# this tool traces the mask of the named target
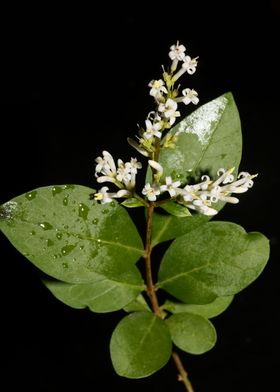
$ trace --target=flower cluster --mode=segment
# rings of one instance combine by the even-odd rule
[[[161,145],[161,139],[163,131],[170,128],[175,122],[180,115],[178,108],[178,103],[183,103],[186,105],[192,103],[196,105],[199,101],[197,92],[195,90],[188,88],[183,89],[180,97],[179,87],[175,88],[175,84],[182,75],[186,72],[191,75],[196,71],[197,63],[197,58],[192,58],[185,54],[186,49],[184,45],[180,45],[178,41],[177,44],[171,46],[169,56],[172,61],[170,72],[163,72],[163,79],[152,80],[148,85],[150,88],[150,95],[154,98],[156,106],[156,110],[149,113],[145,122],[145,127],[139,128],[139,136],[137,136],[138,141],[129,138],[128,141],[136,150],[145,156],[153,159],[158,149]],[[180,62],[181,68],[175,73]]]
[[[186,105],[192,103],[196,105],[199,101],[197,92],[189,88],[183,89],[180,96],[179,87],[174,85],[185,72],[191,75],[196,71],[197,63],[197,58],[192,58],[185,54],[186,48],[178,43],[170,47],[169,56],[172,62],[169,72],[164,70],[162,79],[153,80],[149,83],[150,95],[154,98],[156,107],[154,111],[150,112],[145,121],[145,127],[139,129],[139,135],[136,140],[128,139],[129,144],[147,158],[152,172],[152,183],[146,183],[142,191],[142,197],[136,193],[136,175],[138,170],[142,168],[142,164],[135,158],[131,158],[130,162],[124,162],[120,159],[117,160],[117,166],[110,152],[103,151],[103,156],[96,158],[95,174],[98,183],[111,182],[119,189],[115,192],[109,192],[109,187],[103,186],[93,197],[103,204],[111,201],[115,198],[136,198],[139,204],[146,205],[150,202],[162,204],[171,199],[184,206],[205,215],[215,215],[218,210],[212,207],[219,201],[233,203],[238,203],[238,198],[231,195],[246,192],[253,184],[254,175],[241,171],[236,180],[233,174],[234,168],[228,170],[220,168],[217,173],[218,178],[212,181],[208,175],[203,175],[200,182],[194,185],[182,184],[180,180],[175,181],[169,176],[164,177],[163,168],[158,161],[161,148],[176,148],[176,135],[167,134],[162,142],[163,131],[169,129],[180,115],[177,104],[182,103]],[[162,194],[169,194],[166,200]]]
[[[117,160],[117,167],[111,154],[107,151],[103,151],[103,157],[97,157],[95,161],[97,164],[95,170],[95,174],[98,183],[110,182],[115,184],[120,190],[114,193],[108,193],[109,188],[105,186],[100,189],[95,195],[94,198],[102,203],[102,204],[110,202],[114,198],[124,198],[131,197],[135,188],[136,182],[136,176],[138,169],[142,169],[142,164],[138,162],[136,158],[131,158],[130,162],[125,163],[120,159]]]
[[[181,181],[175,181],[173,182],[170,176],[165,177],[165,184],[153,183],[154,184],[147,183],[141,193],[146,196],[149,201],[155,202],[158,196],[165,192],[169,193],[170,198],[189,208],[205,215],[215,215],[218,211],[211,206],[219,201],[235,204],[239,202],[238,198],[230,195],[235,194],[243,193],[253,186],[253,179],[257,175],[251,175],[247,172],[242,172],[238,175],[236,181],[233,174],[234,168],[227,170],[222,168],[217,171],[218,178],[214,181],[207,175],[203,175],[200,183],[192,185],[186,185],[181,187]],[[150,160],[149,162],[150,166],[158,172],[161,177],[163,169],[159,163]]]

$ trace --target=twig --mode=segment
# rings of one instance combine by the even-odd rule
[[[194,390],[190,381],[188,377],[188,375],[183,365],[179,356],[176,352],[173,351],[172,356],[178,371],[179,372],[178,377],[178,381],[182,382],[188,392],[194,392]]]

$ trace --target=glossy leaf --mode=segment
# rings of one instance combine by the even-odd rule
[[[208,351],[214,347],[217,338],[215,329],[211,322],[202,316],[190,313],[179,313],[172,316],[166,320],[167,325],[170,331],[172,340],[176,346],[182,350],[192,354],[202,354]]]
[[[172,344],[169,331],[163,320],[149,312],[137,312],[129,315],[122,319],[113,332],[110,344],[110,350],[112,362],[115,370],[120,376],[131,378],[141,378],[149,376],[164,366],[170,358]]]
[[[201,225],[209,221],[210,217],[200,214],[196,214],[196,213],[189,217],[182,218],[167,214],[164,214],[160,212],[154,212],[153,216],[152,231],[152,248],[158,244],[178,237],[195,229]]]
[[[216,176],[217,169],[224,168],[238,167],[240,162],[241,156],[242,143],[241,128],[238,110],[231,93],[227,93],[200,107],[170,130],[167,135],[173,135],[177,137],[176,148],[172,149],[168,148],[162,148],[160,156],[160,162],[164,169],[164,176],[170,176],[179,178],[182,183],[186,182],[190,176],[194,176],[206,173],[212,176]]]
[[[140,274],[137,268],[135,266],[135,279],[139,281],[139,285],[113,281],[101,275],[96,274],[95,280],[90,283],[84,284],[72,284],[54,280],[45,280],[44,282],[46,286],[52,293],[55,297],[67,305],[79,309],[87,307],[92,311],[100,313],[116,311],[122,308],[135,299],[144,288]]]
[[[208,304],[198,305],[179,303],[174,302],[167,300],[161,308],[175,314],[180,313],[191,313],[203,316],[205,318],[212,318],[217,316],[226,310],[233,300],[233,296],[227,296],[223,297],[218,297],[212,302]]]
[[[169,175],[175,180],[180,180],[182,184],[187,184],[192,178],[198,183],[202,174],[207,174],[214,178],[216,177],[218,169],[235,167],[236,172],[241,159],[242,141],[241,128],[238,110],[231,93],[227,93],[200,107],[170,130],[165,138],[173,135],[177,137],[176,148],[172,149],[168,148],[162,148],[160,156],[160,162],[164,169],[164,178]],[[153,238],[153,246],[161,242],[175,238],[192,230],[201,224],[209,220],[209,217],[194,214],[188,220],[180,219],[174,216],[168,217],[158,213],[153,220],[152,234]],[[220,202],[215,205],[216,210],[220,210],[224,204]]]
[[[267,238],[260,233],[253,232],[247,234],[241,226],[227,222],[210,222],[178,238],[173,242],[165,254],[159,272],[159,286],[180,300],[190,304],[202,304],[211,302],[218,296],[232,295],[242,290],[258,277],[265,266],[269,256],[269,244]]]
[[[179,217],[190,217],[191,215],[191,213],[188,208],[171,200],[159,206],[171,215]]]
[[[138,277],[135,281],[135,270],[134,263],[143,255],[143,245],[138,233],[126,210],[115,202],[103,205],[89,199],[93,189],[77,185],[65,185],[40,188],[15,198],[1,207],[1,215],[5,217],[0,220],[0,227],[3,232],[17,249],[39,268],[47,274],[60,280],[72,283],[87,283],[95,280],[96,272],[114,280],[139,284]]]
[[[143,207],[144,205],[141,201],[136,198],[128,198],[130,199],[125,199],[121,204],[126,207],[129,208]]]
[[[147,311],[151,312],[151,310],[142,294],[139,294],[138,297],[129,303],[123,308],[126,312],[131,313],[129,312]]]

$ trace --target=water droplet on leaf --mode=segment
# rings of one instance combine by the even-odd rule
[[[73,250],[76,246],[77,245],[67,245],[62,248],[61,249],[62,255],[65,256],[72,252]]]
[[[43,222],[39,223],[39,225],[42,229],[46,231],[47,230],[51,230],[53,227],[50,223],[46,222]]]
[[[93,219],[92,223],[95,224],[96,224],[100,221],[98,220],[100,219],[97,218]]]
[[[63,205],[66,206],[68,205],[68,199],[69,195],[67,195],[63,200]]]
[[[52,195],[55,196],[63,191],[63,189],[61,187],[57,186],[53,186],[52,189]]]
[[[87,216],[88,216],[89,209],[85,204],[81,203],[79,205],[79,217],[84,218],[82,219],[87,220]]]
[[[62,263],[63,268],[66,268],[64,269],[68,268],[68,263]]]
[[[107,209],[103,209],[102,212],[104,214],[108,213],[110,211]]]
[[[50,239],[45,240],[47,241],[47,246],[49,247],[54,245],[54,241],[53,241]]]
[[[36,197],[37,193],[37,192],[35,189],[34,191],[26,193],[25,195],[26,199],[30,201],[31,200],[32,200]]]
[[[62,236],[62,233],[59,232],[57,233],[56,234],[57,239],[61,240]]]

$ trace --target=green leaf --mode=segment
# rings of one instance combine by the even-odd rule
[[[159,270],[159,286],[180,300],[190,304],[202,304],[211,302],[218,296],[226,296],[235,294],[242,290],[257,278],[265,266],[269,256],[269,243],[266,237],[260,233],[253,232],[247,234],[241,226],[227,222],[210,222],[178,238],[173,242],[165,254]]]
[[[167,325],[170,331],[172,340],[177,347],[189,353],[194,354],[202,354],[208,351],[213,348],[216,342],[216,332],[214,327],[210,321],[199,315],[194,314],[190,313],[179,313],[172,316],[166,320]]]
[[[121,204],[126,207],[128,208],[143,207],[144,205],[141,201],[136,198],[128,198],[130,199],[125,199]]]
[[[131,378],[141,378],[149,376],[164,366],[170,358],[172,346],[170,334],[163,320],[149,312],[137,312],[129,315],[122,319],[113,332],[110,344],[111,359],[115,370],[120,376]]]
[[[211,217],[199,214],[195,214],[189,217],[183,218],[176,217],[171,215],[163,214],[154,211],[153,217],[152,228],[152,247],[154,247],[158,244],[162,242],[170,240],[178,237],[182,235],[195,229],[201,225],[209,221],[210,218]]]
[[[174,135],[177,137],[176,148],[172,149],[166,148],[162,148],[160,156],[160,162],[164,169],[164,176],[171,176],[178,179],[183,183],[191,176],[203,173],[207,173],[211,176],[216,176],[217,169],[224,168],[238,167],[241,159],[242,140],[240,120],[237,108],[231,93],[227,93],[219,97],[200,107],[170,130],[167,135]]]
[[[135,281],[135,269],[134,264],[143,254],[143,246],[139,235],[133,223],[125,209],[114,202],[103,205],[89,199],[93,189],[77,185],[63,185],[61,186],[50,186],[37,189],[15,198],[0,207],[1,214],[0,227],[3,232],[17,249],[39,268],[47,274],[60,280],[72,283],[89,283],[95,280],[96,273],[106,276],[108,279],[139,284],[138,277]]]
[[[205,318],[212,318],[217,316],[226,310],[233,300],[233,296],[227,296],[223,297],[218,297],[212,302],[208,304],[198,305],[178,303],[167,300],[161,308],[175,314],[180,313],[191,313],[203,316]]]
[[[144,288],[141,284],[142,281],[141,276],[137,268],[135,266],[135,280],[139,280],[139,285],[132,284],[121,282],[112,281],[101,275],[96,274],[96,279],[90,283],[86,284],[71,284],[54,280],[44,280],[44,284],[52,293],[55,297],[67,305],[79,309],[87,307],[94,312],[102,313],[115,311],[122,308],[136,298],[138,295]]]
[[[191,215],[191,214],[187,207],[186,207],[171,200],[170,200],[161,205],[160,206],[160,207],[171,215],[178,217],[190,217]]]
[[[201,174],[207,174],[215,178],[217,174],[217,170],[221,168],[230,168],[235,167],[236,172],[240,163],[242,148],[242,138],[240,121],[237,107],[231,93],[227,93],[200,107],[170,130],[163,141],[172,134],[177,136],[176,148],[172,149],[166,148],[162,148],[160,156],[160,162],[164,170],[164,178],[169,175],[175,180],[180,180],[182,184],[189,183],[190,179],[194,179],[199,182]],[[167,217],[159,214],[155,214],[152,230],[153,246],[161,242],[173,239],[192,230],[201,224],[206,222],[211,218],[199,215],[194,215],[186,220],[171,216]],[[219,202],[214,206],[218,211],[223,207],[224,203]]]
[[[131,302],[126,305],[123,309],[128,313],[133,312],[143,311],[147,311],[151,312],[151,310],[147,303],[142,294],[139,294],[138,297]]]

